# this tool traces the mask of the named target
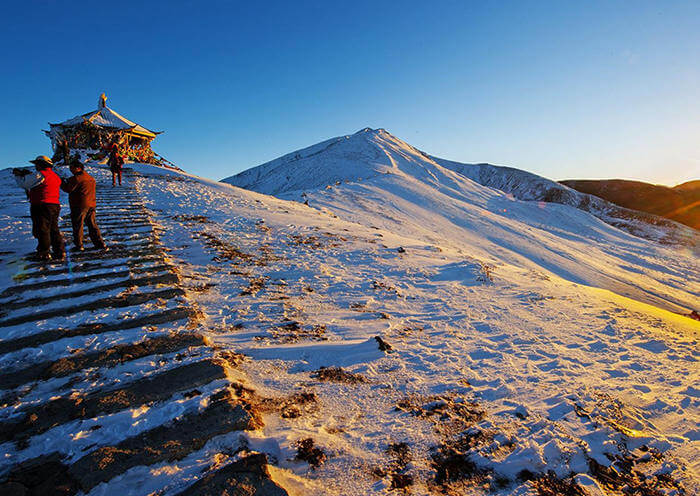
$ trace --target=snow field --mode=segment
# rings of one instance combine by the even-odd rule
[[[163,241],[193,274],[206,274],[213,287],[197,296],[215,341],[254,358],[243,365],[257,391],[314,391],[319,398],[318,410],[306,417],[268,421],[263,433],[290,455],[278,467],[309,479],[307,494],[375,494],[390,491],[390,481],[371,475],[377,460],[385,460],[389,444],[410,439],[414,460],[407,471],[414,475],[413,494],[431,494],[435,491],[433,455],[436,446],[455,441],[420,415],[396,412],[396,403],[407,397],[426,400],[415,408],[429,410],[436,395],[448,397],[448,403],[474,402],[487,413],[470,427],[493,437],[492,442],[470,448],[469,456],[479,469],[507,480],[502,494],[532,492],[531,484],[518,478],[524,470],[576,478],[591,487],[590,460],[609,467],[624,457],[645,460],[638,445],[664,457],[663,467],[651,460],[638,462],[648,475],[664,469],[693,489],[699,479],[687,446],[697,445],[698,400],[696,393],[698,323],[666,310],[693,303],[698,286],[687,283],[694,262],[679,252],[624,234],[585,214],[554,205],[568,220],[559,220],[554,235],[541,231],[552,216],[531,224],[519,217],[511,233],[528,232],[528,241],[516,241],[531,251],[534,243],[559,253],[566,270],[530,251],[529,260],[481,221],[465,234],[426,208],[420,222],[380,186],[373,190],[379,200],[370,203],[357,184],[334,185],[330,190],[305,190],[313,208],[271,200],[263,223],[257,223],[259,207],[252,192],[176,182],[142,180],[138,185],[149,190],[148,199],[164,213],[157,220],[166,227]],[[215,260],[217,255],[196,241],[203,230],[260,259],[259,263]],[[293,460],[293,441],[310,436],[330,455],[324,465],[310,471]],[[339,367],[367,378],[368,384],[348,385],[315,381],[312,373],[322,367]],[[265,280],[254,295],[239,294],[242,280]],[[377,334],[392,345],[396,353],[380,353],[373,340]],[[593,243],[586,233],[571,230],[572,218],[599,235]],[[513,216],[524,216],[533,208],[506,198],[517,207]],[[203,223],[177,220],[195,213],[206,218]],[[486,198],[497,193],[476,185],[470,187]],[[340,219],[313,206],[328,206]],[[607,285],[622,274],[625,283]],[[284,177],[278,169],[269,177]],[[313,488],[321,482],[326,493]]]

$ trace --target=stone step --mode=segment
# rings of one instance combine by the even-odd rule
[[[104,221],[99,222],[98,227],[110,227],[114,226],[123,227],[144,227],[153,225],[148,217],[144,217],[139,220],[130,220],[128,223],[121,219],[117,219]],[[72,228],[69,224],[68,227]]]
[[[100,206],[109,207],[113,209],[135,208],[133,207],[145,208],[145,205],[139,200],[130,201],[125,199],[124,201],[114,201],[102,203],[98,202],[96,209],[100,210]]]
[[[122,239],[126,240],[131,239],[136,239],[140,237],[148,238],[158,231],[152,225],[134,226],[126,225],[118,226],[106,226],[100,229],[104,238],[108,238],[114,240]],[[86,235],[85,238],[90,239]]]
[[[102,237],[106,245],[110,246],[110,251],[112,247],[119,248],[123,246],[130,246],[139,241],[150,241],[157,244],[154,231],[132,232],[117,231],[113,232],[102,230]],[[107,254],[98,249],[94,249],[91,241],[87,235],[84,239],[84,246],[87,250],[82,254],[89,255],[91,254],[97,257],[101,257]],[[65,239],[68,246],[72,248],[72,242],[73,238],[72,233],[66,232],[64,239]],[[71,259],[78,252],[70,252]]]
[[[130,216],[137,215],[148,216],[149,212],[146,208],[140,205],[132,205],[129,207],[122,207],[116,208],[108,205],[101,208],[97,207],[96,214],[97,218],[111,217],[117,219],[124,216]],[[70,218],[65,219],[70,221]]]
[[[135,198],[131,199],[127,198],[120,199],[112,198],[104,198],[98,196],[96,210],[99,213],[100,210],[105,207],[112,207],[116,205],[126,205],[129,207],[138,207],[143,208],[144,204],[140,198]]]
[[[103,219],[109,217],[117,219],[123,216],[134,215],[138,215],[147,216],[149,212],[143,207],[138,205],[134,205],[130,207],[113,208],[111,207],[98,208],[96,212],[96,217],[99,222],[99,219]],[[70,220],[69,218],[64,220]]]
[[[62,461],[61,453],[54,452],[49,454],[28,460],[16,466],[12,470],[0,483],[0,494],[10,496],[65,496],[75,494],[79,489],[77,483],[68,473],[68,467]]]
[[[104,232],[119,233],[135,233],[133,234],[152,232],[156,226],[150,223],[132,223],[127,220],[120,224],[106,225],[103,226],[98,223],[98,227]],[[71,231],[66,230],[71,233],[72,229],[71,227]]]
[[[150,218],[147,211],[137,210],[114,212],[98,212],[95,216],[98,225],[102,222],[110,221],[111,220],[118,221],[127,219],[149,220]],[[59,225],[71,226],[71,220],[70,216],[66,215],[59,220]]]
[[[103,221],[139,218],[141,219],[150,218],[147,211],[142,208],[133,208],[128,210],[98,210],[96,213],[96,217],[98,224]],[[71,226],[71,219],[70,215],[64,215],[59,220],[59,225]]]
[[[139,210],[135,210],[127,215],[123,212],[119,213],[112,213],[98,214],[96,217],[98,221],[98,224],[104,220],[112,219],[125,221],[126,220],[139,220],[148,218],[146,212]]]
[[[126,279],[94,287],[72,291],[61,292],[50,297],[38,297],[3,303],[0,316],[6,316],[9,311],[30,308],[37,308],[44,304],[60,300],[77,298],[121,288],[141,287],[161,284],[164,285],[174,285],[179,282],[179,278],[176,273],[168,272],[160,275]]]
[[[103,280],[114,279],[128,277],[133,274],[156,273],[174,269],[171,265],[165,264],[160,264],[150,267],[139,267],[129,268],[124,270],[91,274],[86,276],[49,280],[36,283],[30,283],[9,287],[0,293],[0,298],[4,298],[23,293],[23,292],[58,287],[66,287]]]
[[[164,461],[173,462],[201,449],[211,438],[234,431],[255,429],[261,426],[262,422],[252,414],[247,407],[232,391],[227,389],[212,396],[209,404],[204,411],[187,414],[169,425],[161,426],[134,437],[128,438],[116,445],[99,448],[80,459],[69,467],[69,474],[75,479],[82,490],[88,492],[99,483],[106,482],[136,466],[148,466]]]
[[[64,236],[68,249],[67,257],[72,263],[78,260],[107,258],[112,255],[111,251],[118,254],[127,250],[150,245],[158,245],[155,231],[133,232],[129,233],[123,231],[113,232],[102,230],[102,236],[105,243],[109,248],[109,252],[98,249],[94,249],[89,238],[85,235],[84,244],[87,248],[84,252],[75,252],[71,251],[73,238],[72,233],[66,232]]]
[[[162,251],[157,251],[154,253],[146,254],[137,259],[135,258],[130,259],[113,263],[85,261],[80,263],[72,263],[70,269],[63,264],[57,268],[47,268],[47,266],[42,264],[39,268],[44,270],[25,273],[21,273],[14,277],[18,280],[24,280],[45,277],[49,277],[64,274],[71,274],[77,272],[84,272],[93,271],[99,269],[106,269],[124,266],[136,267],[141,262],[151,262],[162,259]],[[25,269],[30,267],[26,266]]]
[[[67,265],[68,261],[72,264],[96,260],[106,260],[120,258],[128,258],[156,254],[162,256],[164,252],[163,248],[159,246],[149,246],[149,241],[145,239],[144,243],[138,244],[133,244],[122,246],[118,245],[109,247],[109,251],[105,252],[99,252],[92,250],[87,250],[83,252],[69,254],[69,258],[60,261],[34,262],[29,261],[24,265],[23,270],[36,269],[46,269],[41,275],[45,275],[52,269],[56,267],[65,267],[64,272],[73,271],[73,265],[69,269]]]
[[[109,246],[109,251],[105,252],[101,252],[90,250],[70,254],[70,260],[72,263],[96,260],[106,260],[118,258],[137,257],[143,254],[149,254],[158,253],[163,255],[164,251],[162,247],[154,245],[153,241],[148,239],[138,240],[132,243],[117,244]],[[106,242],[110,241],[108,235]]]
[[[110,197],[111,198],[129,198],[140,199],[140,197],[132,191],[117,191],[112,189],[111,185],[103,187],[98,186],[96,189],[97,197],[98,199]]]
[[[130,204],[143,205],[143,199],[137,196],[124,196],[104,195],[100,195],[98,192],[97,201],[97,209],[102,205],[123,204]]]
[[[194,316],[195,312],[189,308],[178,307],[163,311],[108,323],[99,322],[82,324],[72,329],[54,329],[0,342],[0,354],[8,353],[27,348],[35,348],[47,343],[66,338],[112,332],[138,328],[146,326],[153,326],[190,318]]]
[[[113,219],[118,219],[140,217],[148,216],[148,212],[141,208],[133,208],[126,210],[125,209],[119,210],[109,210],[107,209],[98,211],[96,215],[96,219],[98,220],[98,225],[102,220]]]
[[[181,492],[177,493],[178,496],[288,496],[287,492],[272,480],[268,469],[266,455],[258,453],[246,456],[204,476],[194,484]]]
[[[108,308],[119,308],[143,304],[143,303],[157,299],[169,299],[186,294],[181,288],[169,288],[161,290],[103,298],[64,308],[58,308],[42,311],[36,313],[0,320],[0,328],[13,326],[58,317],[64,317],[87,311],[102,310]]]
[[[147,339],[139,343],[118,345],[98,352],[76,354],[57,360],[33,364],[26,368],[5,373],[0,375],[0,389],[11,389],[30,382],[66,376],[87,368],[98,367],[113,367],[124,362],[133,360],[147,356],[171,353],[186,348],[206,345],[203,335],[194,333],[184,332]]]
[[[74,420],[89,419],[117,412],[129,408],[133,408],[170,398],[175,393],[195,388],[226,377],[226,368],[222,361],[212,359],[208,359],[181,366],[137,381],[124,387],[108,391],[98,391],[85,395],[55,398],[47,403],[27,409],[19,419],[0,423],[0,442],[19,441],[42,433],[54,427]]]

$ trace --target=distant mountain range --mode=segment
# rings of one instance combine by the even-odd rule
[[[672,187],[657,185],[636,181],[615,179],[611,180],[566,180],[559,182],[582,193],[591,194],[620,206],[661,216],[700,230],[700,180],[694,180]]]

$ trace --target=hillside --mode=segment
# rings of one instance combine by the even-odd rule
[[[342,218],[407,234],[440,246],[451,246],[493,264],[509,263],[552,274],[570,281],[608,289],[665,308],[682,311],[696,304],[694,292],[684,295],[675,292],[684,285],[659,292],[652,272],[640,270],[642,266],[657,267],[651,259],[660,255],[671,268],[678,262],[675,252],[613,228],[575,207],[585,207],[629,232],[651,239],[686,243],[684,250],[697,250],[698,234],[680,225],[660,219],[657,226],[641,221],[632,213],[589,195],[584,195],[547,179],[515,169],[485,165],[460,164],[428,156],[383,130],[365,129],[353,135],[336,138],[291,154],[224,180],[235,185],[288,199],[309,201],[310,205],[328,209]],[[635,254],[624,255],[628,249]]]
[[[675,186],[674,189],[681,190],[696,190],[700,189],[700,180],[692,180]]]
[[[690,181],[672,188],[664,186],[629,180],[611,179],[613,180],[569,180],[559,181],[564,185],[583,193],[591,194],[623,207],[662,216],[691,227],[700,231],[700,181]]]
[[[547,381],[527,378],[534,369],[556,374],[555,387],[561,392],[583,386],[593,394],[639,408],[636,414],[657,424],[670,426],[666,401],[639,402],[631,397],[649,394],[645,386],[632,386],[626,360],[621,360],[632,342],[607,326],[599,327],[598,317],[587,312],[593,301],[611,296],[627,310],[602,314],[619,316],[630,311],[643,320],[628,323],[637,333],[650,331],[643,313],[656,311],[653,306],[684,314],[698,302],[697,233],[672,222],[622,208],[523,171],[484,164],[461,164],[431,157],[382,130],[365,129],[353,135],[336,138],[285,156],[225,180],[231,183],[283,198],[306,202],[310,207],[376,230],[387,247],[387,233],[414,240],[401,242],[402,257],[445,258],[443,269],[396,277],[377,286],[389,285],[401,297],[398,308],[420,321],[418,329],[433,328],[431,335],[414,334],[415,324],[388,325],[412,337],[410,348],[422,342],[427,356],[444,346],[455,352],[452,359],[439,360],[439,366],[429,366],[433,359],[421,358],[416,362],[449,380],[452,362],[458,375],[480,376],[486,367],[495,367],[491,380],[504,389],[512,380],[523,397],[541,398]],[[530,354],[521,362],[510,358],[526,329],[542,330],[542,342],[553,344],[548,365],[536,363],[538,354]],[[414,299],[420,274],[426,274],[433,282],[419,284],[427,291],[434,293],[433,304],[417,317]],[[481,332],[494,328],[510,351],[507,357],[494,349],[470,352],[489,339]],[[561,379],[571,349],[580,349],[584,370]],[[528,284],[538,285],[524,313],[507,294],[506,287],[529,295]],[[668,328],[651,338],[660,353],[674,363],[678,355],[666,352]],[[474,281],[495,279],[498,295],[491,293],[490,310],[482,314],[485,286]],[[432,286],[439,279],[456,291],[474,288],[455,300]],[[591,373],[597,353],[604,353],[609,361],[604,374]],[[679,452],[698,447],[695,433],[679,443]],[[466,459],[484,461],[484,454],[474,447],[466,449]],[[616,357],[608,354],[619,345],[602,336],[609,332],[626,351]],[[679,332],[697,344],[697,326]],[[560,343],[574,336],[584,337],[588,344]],[[698,419],[698,398],[683,401],[694,406],[691,416]],[[590,494],[615,494],[613,484]],[[465,336],[463,324],[456,324],[462,317],[472,324]],[[455,265],[448,261],[455,255],[465,260]],[[472,278],[468,277],[468,264],[476,263]],[[372,297],[372,309],[386,302]],[[621,392],[628,386],[638,392],[628,395]],[[685,464],[697,473],[697,463]],[[637,487],[630,494],[647,494]],[[532,453],[535,460],[541,453],[537,447]],[[554,452],[561,453],[562,447],[557,441]],[[509,408],[520,408],[506,399]],[[558,291],[569,287],[566,297]],[[508,391],[502,399],[513,397]],[[517,376],[529,383],[526,387]]]
[[[111,252],[71,254],[67,264],[35,264],[24,256],[33,248],[25,201],[5,170],[0,173],[0,186],[7,208],[3,211],[0,361],[2,376],[0,489],[40,494],[145,495],[216,494],[235,487],[249,494],[331,495],[410,494],[508,494],[547,496],[569,492],[592,495],[698,492],[700,396],[693,378],[697,366],[700,323],[684,316],[698,299],[697,261],[685,245],[663,245],[622,232],[587,213],[565,205],[521,201],[441,166],[391,136],[367,135],[358,162],[343,162],[343,170],[316,171],[300,157],[276,172],[293,188],[305,169],[306,187],[287,193],[298,200],[305,191],[309,206],[173,171],[135,164],[126,173],[124,189],[108,187],[108,173],[96,166],[88,170],[98,178],[98,218]],[[311,158],[333,169],[323,155],[324,146]],[[342,183],[351,166],[359,181]]]
[[[431,156],[411,146],[382,129],[365,128],[354,134],[330,139],[221,180],[226,183],[268,194],[298,200],[304,191],[321,187],[329,187],[337,183],[353,183],[384,174],[400,172],[430,184],[449,186],[453,180],[455,171],[462,179],[467,178],[483,186],[496,189],[521,200],[565,204],[590,213],[607,223],[638,236],[667,243],[684,243],[696,248],[698,241],[697,234],[659,216],[621,207],[592,195],[581,193],[564,185],[522,170],[488,164],[465,164]]]

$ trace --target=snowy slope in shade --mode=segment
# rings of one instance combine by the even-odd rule
[[[696,276],[686,282],[684,273],[697,274],[697,262],[693,255],[698,237],[697,231],[673,223],[669,229],[631,219],[624,222],[653,239],[682,238],[692,246],[669,247],[630,235],[573,206],[577,201],[590,202],[602,211],[624,210],[588,195],[584,195],[549,180],[518,170],[485,165],[469,166],[430,157],[383,130],[364,129],[356,134],[333,139],[288,155],[225,180],[230,183],[283,198],[300,201],[307,198],[312,206],[329,209],[341,217],[364,225],[371,224],[443,247],[449,246],[492,264],[506,263],[560,277],[572,282],[602,288],[674,311],[686,313],[698,306],[700,291]],[[526,201],[551,196],[551,191],[559,191],[566,204]]]
[[[621,207],[596,196],[579,192],[562,184],[519,169],[488,164],[465,164],[435,157],[431,157],[436,163],[462,174],[483,185],[498,189],[512,195],[517,199],[529,201],[541,201],[568,205],[590,213],[610,224],[638,236],[671,244],[683,243],[698,248],[697,233],[676,222],[657,215]]]

